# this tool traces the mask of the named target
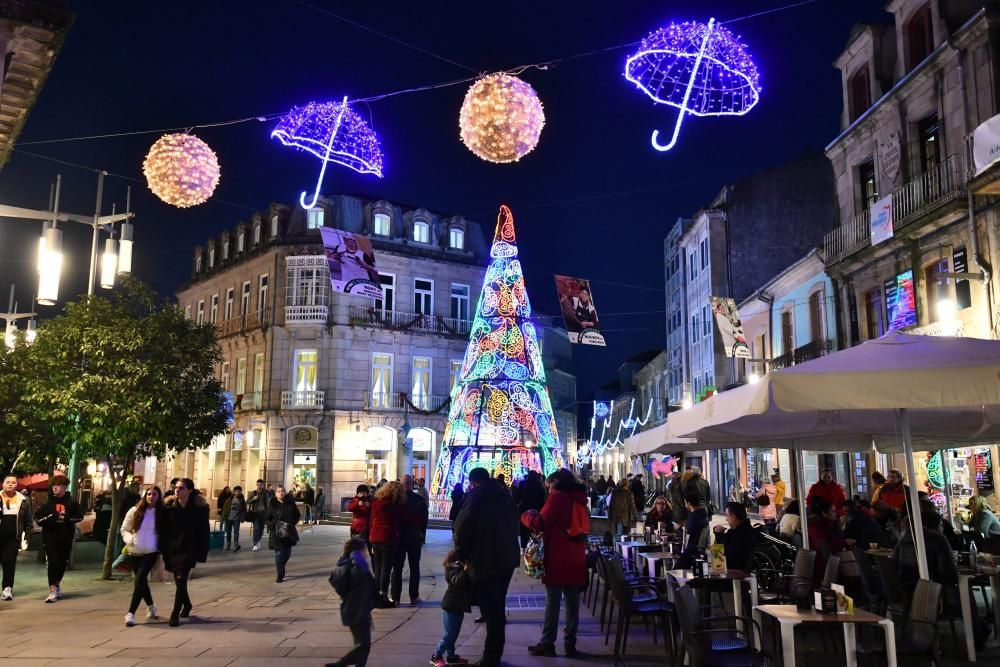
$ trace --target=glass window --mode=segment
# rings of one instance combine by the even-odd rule
[[[451,284],[451,302],[450,317],[463,322],[469,320],[470,298],[470,289],[469,285]]]
[[[433,311],[433,281],[425,279],[415,279],[414,284],[414,314],[432,315]]]
[[[700,245],[700,265],[702,270],[706,269],[709,263],[708,250],[708,242],[707,238],[701,240]]]
[[[422,243],[429,243],[429,226],[427,222],[421,221],[415,221],[413,227],[413,240]]]
[[[941,162],[940,125],[936,114],[919,121],[918,130],[920,145],[921,172],[925,174],[932,173]]]
[[[927,58],[933,50],[933,33],[930,4],[929,3],[914,13],[906,25],[906,36],[908,47],[908,70],[912,70]]]
[[[705,336],[711,335],[712,331],[712,320],[709,306],[705,305],[702,310],[703,326],[704,327],[703,334]]]
[[[200,300],[197,305],[197,310],[196,321],[199,325],[204,323],[205,305],[204,300]]]
[[[253,384],[254,401],[253,406],[259,409],[262,403],[262,395],[264,379],[264,353],[257,353],[255,356]]]
[[[244,252],[245,238],[245,233],[242,231],[240,231],[237,236],[237,254]]]
[[[191,320],[191,310],[192,310],[190,305],[186,305],[184,309],[184,315],[187,320]]]
[[[229,258],[229,238],[224,238],[222,245],[222,261],[227,261]]]
[[[294,391],[299,392],[312,392],[316,391],[317,370],[318,362],[318,351],[315,349],[299,349],[294,351]]]
[[[209,257],[208,262],[209,268],[213,268],[215,261],[215,251],[214,247],[209,249]]]
[[[242,286],[240,310],[240,315],[245,315],[249,312],[251,296],[251,281],[245,281]]]
[[[329,274],[328,269],[317,266],[288,266],[286,270],[286,306],[304,306],[327,305],[329,285]]]
[[[221,382],[223,391],[228,391],[230,387],[230,363],[228,361],[221,363],[221,373],[220,382]]]
[[[234,288],[228,288],[226,292],[225,311],[225,319],[229,319],[233,317],[234,297]]]
[[[210,304],[210,308],[209,321],[213,324],[217,322],[219,303],[219,294],[213,294],[211,298]]]
[[[392,353],[385,353],[375,352],[372,356],[371,406],[377,408],[389,408],[391,399],[393,358]]]
[[[275,214],[271,216],[270,225],[270,235],[272,238],[278,236],[279,226],[279,215]]]
[[[449,247],[453,249],[457,249],[461,250],[464,249],[464,230],[456,228],[451,228],[449,234]]]
[[[419,408],[423,410],[430,410],[430,395],[432,383],[431,359],[427,357],[414,357],[413,361],[411,391],[411,401]]]
[[[260,223],[256,223],[253,228],[253,239],[252,241],[254,246],[260,245],[261,239],[261,227]]]
[[[202,265],[202,258],[201,254],[197,254],[195,258],[195,272],[198,273],[201,271]]]
[[[809,296],[808,304],[810,328],[810,340],[813,342],[818,342],[825,339],[825,333],[823,330],[823,318],[822,314],[823,300],[823,293],[820,289]]]
[[[691,334],[692,339],[697,338],[700,331],[700,327],[699,314],[695,313],[697,314],[692,315]]]
[[[245,392],[245,388],[247,372],[247,357],[242,357],[238,359],[237,366],[237,373],[235,393],[242,396]]]
[[[261,311],[267,308],[268,303],[267,299],[269,282],[268,274],[263,274],[259,277],[258,286],[258,311]]]
[[[462,360],[450,360],[450,372],[449,393],[453,394],[461,378],[462,364]]]
[[[692,280],[696,278],[698,274],[697,253],[696,251],[692,251],[689,256],[690,278]]]
[[[853,74],[848,82],[850,117],[851,122],[855,121],[871,106],[870,81],[868,64],[866,63]]]
[[[390,219],[388,215],[384,213],[376,213],[373,218],[373,228],[374,234],[384,236],[390,236]]]
[[[321,229],[324,225],[324,210],[320,208],[316,208],[307,210],[307,229],[311,230],[316,229]]]
[[[394,308],[395,276],[391,274],[386,274],[380,273],[379,277],[383,293],[383,299],[375,299],[375,309],[383,313],[392,312]]]
[[[781,331],[782,349],[781,351],[783,355],[788,355],[792,353],[795,347],[792,314],[792,310],[786,310],[781,313]]]
[[[879,197],[875,176],[874,162],[870,160],[857,167],[859,192],[859,212],[864,212],[869,211],[871,207]]]

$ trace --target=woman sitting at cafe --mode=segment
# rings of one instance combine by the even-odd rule
[[[663,523],[663,530],[670,533],[675,531],[672,507],[665,496],[658,496],[655,500],[652,508],[646,515],[644,522],[644,526],[655,531],[659,530],[659,524]]]
[[[968,502],[968,506],[971,513],[968,524],[975,536],[981,536],[976,546],[986,553],[1000,553],[1000,522],[983,500],[981,496],[976,495],[971,497]]]

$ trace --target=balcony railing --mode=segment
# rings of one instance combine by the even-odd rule
[[[369,306],[350,306],[349,321],[352,326],[359,326],[400,331],[427,333],[465,337],[470,333],[471,321],[443,316],[409,313],[397,311],[383,310]]]
[[[242,333],[247,333],[256,329],[266,327],[270,325],[270,309],[265,308],[260,310],[252,311],[223,320],[216,323],[216,336],[221,338]]]
[[[400,392],[370,392],[365,392],[365,411],[403,412],[409,402],[411,408],[426,411],[432,411],[447,403],[450,397],[439,395],[410,395]]]
[[[286,325],[306,324],[326,324],[329,312],[328,306],[324,305],[285,305],[285,321]]]
[[[325,402],[325,391],[282,391],[281,398],[281,406],[283,410],[322,410]]]
[[[964,198],[965,170],[962,155],[955,154],[909,183],[892,193],[893,219],[893,230],[897,231],[937,208],[955,200]],[[829,265],[871,245],[870,210],[865,210],[824,237],[824,260]]]
[[[782,355],[771,360],[768,368],[772,371],[779,370],[787,367],[821,357],[829,353],[832,349],[832,340],[820,339],[799,347],[788,353]]]

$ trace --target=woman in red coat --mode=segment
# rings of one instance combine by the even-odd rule
[[[406,496],[402,484],[396,480],[386,484],[376,492],[371,508],[369,527],[369,537],[373,552],[374,575],[378,586],[379,598],[376,604],[379,608],[394,608],[397,604],[388,598],[391,570],[395,561],[395,551],[398,545],[400,533],[405,517]]]
[[[363,483],[356,488],[356,496],[349,501],[347,505],[347,510],[351,512],[353,517],[350,527],[350,533],[351,537],[359,537],[367,542],[369,541],[369,525],[372,505],[368,486]]]
[[[579,620],[580,593],[587,583],[586,558],[586,541],[571,541],[566,532],[570,527],[574,504],[579,504],[585,507],[587,502],[586,488],[568,469],[559,469],[545,481],[555,485],[540,512],[533,510],[526,511],[521,518],[522,523],[532,531],[543,533],[544,558],[545,572],[542,581],[546,588],[546,605],[541,642],[528,648],[531,655],[554,656],[561,598],[566,597],[566,624],[564,630],[565,655],[573,658],[576,654],[576,639]]]

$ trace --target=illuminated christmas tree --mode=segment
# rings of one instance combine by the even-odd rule
[[[460,378],[453,391],[451,408],[431,489],[432,494],[441,499],[447,498],[455,484],[463,484],[472,468],[483,467],[495,474],[502,473],[508,481],[522,479],[530,469],[547,475],[564,465],[534,324],[530,318],[531,310],[516,246],[513,216],[507,205],[501,205],[491,252],[491,263],[487,271],[471,330]]]

